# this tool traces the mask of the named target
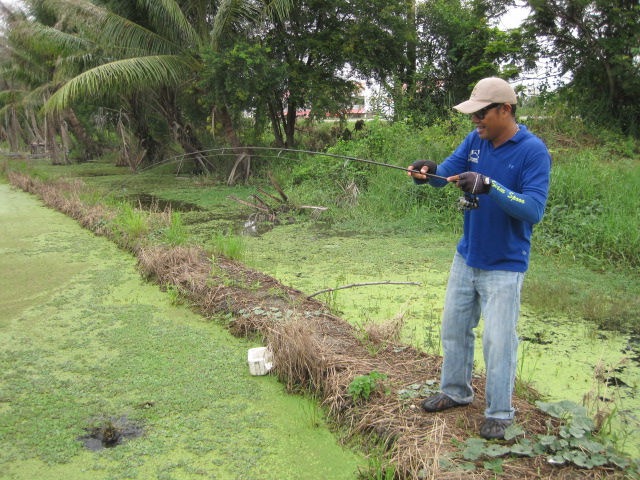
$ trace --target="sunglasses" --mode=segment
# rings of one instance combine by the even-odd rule
[[[471,114],[475,116],[480,120],[483,120],[486,114],[489,110],[497,107],[503,104],[501,103],[493,103],[475,112]]]

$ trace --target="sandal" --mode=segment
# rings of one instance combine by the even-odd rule
[[[480,430],[480,435],[486,439],[503,439],[505,434],[505,430],[512,424],[512,420],[504,419],[491,418],[487,418],[482,424]]]
[[[439,412],[450,408],[462,406],[467,404],[462,404],[454,401],[444,393],[440,393],[430,397],[423,401],[421,405],[424,410],[431,413],[435,412]]]

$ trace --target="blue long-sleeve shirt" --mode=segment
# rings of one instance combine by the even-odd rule
[[[487,270],[502,270],[523,272],[528,269],[531,236],[534,224],[542,219],[548,194],[551,164],[551,157],[544,143],[523,125],[519,125],[520,129],[514,137],[495,148],[490,141],[481,139],[475,130],[469,134],[458,148],[436,169],[439,176],[448,177],[468,171],[477,172],[492,179],[492,187],[488,195],[479,195],[479,208],[464,212],[464,233],[457,247],[458,252],[463,256],[469,266]],[[427,182],[437,188],[448,183],[438,179],[432,179]],[[426,183],[417,179],[417,183]]]

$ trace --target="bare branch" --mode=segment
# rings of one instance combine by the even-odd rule
[[[415,282],[400,282],[383,281],[379,282],[374,282],[356,283],[338,287],[334,288],[325,289],[312,294],[305,298],[309,299],[322,293],[344,289],[349,288],[361,286],[378,285],[386,284],[393,285],[416,285],[420,287],[421,283]]]

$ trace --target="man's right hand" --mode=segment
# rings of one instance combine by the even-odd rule
[[[434,161],[428,160],[419,160],[412,163],[408,168],[410,170],[416,171],[414,172],[408,172],[408,175],[418,179],[425,179],[429,178],[424,173],[434,174],[435,176],[437,169],[437,165]]]

